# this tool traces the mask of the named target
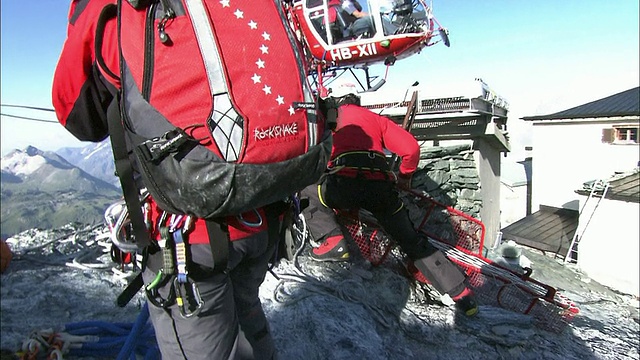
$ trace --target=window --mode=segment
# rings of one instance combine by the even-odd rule
[[[615,126],[612,128],[603,129],[602,134],[602,142],[616,144],[638,144],[638,126]]]
[[[637,143],[638,141],[638,128],[626,127],[624,128],[617,128],[615,129],[617,134],[617,140],[621,142],[630,142]]]

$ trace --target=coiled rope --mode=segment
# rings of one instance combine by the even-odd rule
[[[112,323],[100,321],[90,321],[65,324],[60,331],[48,329],[33,332],[28,340],[24,341],[20,353],[21,359],[40,359],[45,355],[47,359],[56,360],[63,360],[64,355],[79,357],[89,356],[100,357],[113,357],[119,360],[129,359],[134,360],[141,358],[152,360],[160,358],[160,353],[157,345],[153,328],[148,321],[149,315],[147,302],[146,302],[134,323]]]

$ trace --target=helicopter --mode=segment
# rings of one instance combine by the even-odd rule
[[[359,0],[294,0],[288,5],[288,15],[290,23],[299,39],[304,46],[312,66],[310,73],[316,77],[316,81],[322,89],[323,82],[322,75],[332,71],[349,69],[365,69],[364,91],[375,90],[368,73],[369,66],[375,64],[394,65],[397,60],[406,58],[420,52],[425,48],[441,42],[446,46],[450,46],[448,30],[441,26],[424,0]],[[357,11],[349,15],[345,2],[349,2]]]

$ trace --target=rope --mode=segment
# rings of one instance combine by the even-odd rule
[[[129,358],[135,360],[135,349],[140,345],[139,342],[144,337],[140,336],[144,333],[144,327],[147,323],[149,318],[148,303],[145,302],[144,306],[128,336],[123,347],[118,355],[117,360],[123,360]]]
[[[156,359],[160,356],[153,329],[148,321],[149,315],[148,306],[146,302],[135,323],[112,323],[100,321],[90,321],[65,324],[60,331],[48,329],[33,332],[28,339],[23,342],[20,353],[22,359],[36,359],[44,356],[48,359],[62,360],[64,355],[76,356],[111,357],[121,360],[129,359],[135,360],[137,355],[144,356],[145,359]]]
[[[326,282],[308,274],[303,270],[299,262],[299,255],[307,244],[308,234],[304,215],[298,214],[298,222],[294,222],[295,232],[299,240],[300,245],[294,254],[292,261],[294,273],[289,273],[273,274],[279,282],[274,289],[274,300],[282,304],[289,305],[296,303],[312,295],[329,295],[344,301],[361,305],[372,314],[373,318],[381,325],[388,328],[394,325],[391,319],[394,317],[384,316],[387,314],[393,314],[392,306],[384,303],[375,307],[374,301],[366,298],[367,291],[362,283],[352,279],[346,279],[337,283],[334,281]],[[295,297],[292,294],[291,289],[297,289]],[[285,285],[290,285],[288,290]]]

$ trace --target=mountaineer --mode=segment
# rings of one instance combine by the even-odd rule
[[[344,210],[363,209],[371,212],[381,226],[409,257],[424,276],[441,294],[447,294],[456,302],[456,308],[468,316],[477,314],[478,306],[472,290],[466,286],[465,276],[442,252],[429,243],[428,239],[416,232],[396,188],[410,189],[412,175],[415,171],[419,161],[420,147],[413,135],[385,117],[374,113],[361,106],[356,86],[350,83],[344,83],[334,87],[325,100],[337,108],[337,126],[334,132],[334,139],[331,158],[326,175],[317,187],[317,193],[306,189],[305,194],[309,195],[311,205],[318,201],[325,206],[309,207],[327,213],[320,219],[335,221],[333,210]],[[311,251],[311,257],[317,260],[345,260],[349,257],[347,244],[341,233],[335,233],[333,224],[320,224],[312,219],[308,222],[311,233],[324,236],[322,244]],[[385,155],[385,149],[399,156],[401,161],[397,178],[390,168]]]
[[[123,291],[125,305],[141,287],[145,291],[157,342],[164,360],[275,359],[276,349],[258,293],[279,238],[282,215],[286,210],[286,198],[321,178],[330,154],[331,138],[315,108],[314,96],[306,80],[308,66],[283,13],[287,2],[271,1],[238,2],[202,0],[73,0],[70,7],[67,37],[54,74],[53,102],[59,122],[80,140],[98,142],[110,136],[117,173],[121,182],[125,203],[112,238],[123,252],[140,254],[142,273]]]

